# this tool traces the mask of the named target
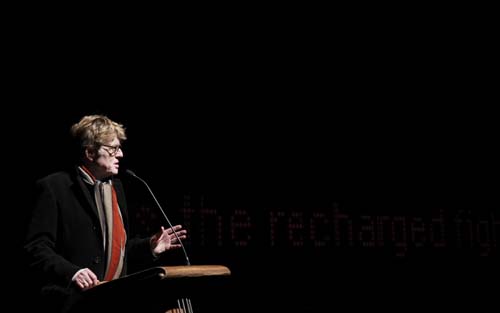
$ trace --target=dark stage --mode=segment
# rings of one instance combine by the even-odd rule
[[[500,215],[497,182],[491,183],[498,161],[486,138],[478,139],[483,130],[472,134],[456,125],[443,125],[442,120],[428,120],[424,131],[419,123],[400,117],[397,121],[349,112],[282,110],[269,111],[249,108],[245,111],[187,108],[173,110],[168,107],[153,109],[149,107],[85,109],[83,103],[74,105],[80,109],[40,108],[33,112],[34,122],[26,126],[33,135],[11,145],[12,152],[22,153],[31,160],[16,169],[15,182],[25,192],[30,191],[36,179],[70,165],[65,155],[69,134],[69,127],[85,114],[102,113],[126,126],[128,139],[123,145],[124,158],[120,170],[130,169],[147,181],[172,222],[183,224],[190,232],[185,244],[192,264],[219,264],[228,266],[233,274],[224,284],[196,292],[204,294],[197,304],[202,312],[265,312],[269,311],[292,312],[332,311],[341,308],[405,311],[412,308],[443,309],[471,304],[477,311],[494,304],[493,295],[498,293],[498,267],[500,236]],[[123,175],[123,180],[130,205],[133,235],[148,236],[165,224],[161,214],[142,184],[132,177]],[[28,201],[24,194],[21,206],[16,205],[16,251],[19,251]],[[184,260],[180,250],[159,259],[161,265],[182,265]],[[22,276],[15,279],[14,291],[22,294],[31,278]],[[20,265],[15,264],[18,273],[23,271]]]

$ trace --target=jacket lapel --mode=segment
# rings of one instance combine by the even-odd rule
[[[74,179],[77,183],[74,185],[75,193],[80,200],[80,202],[97,224],[100,225],[100,222],[97,207],[95,203],[94,196],[90,193],[89,188],[83,180],[78,173],[78,168],[75,173]],[[102,231],[100,231],[101,235],[102,237]]]

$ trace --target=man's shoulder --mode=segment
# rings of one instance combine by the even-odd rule
[[[69,184],[73,182],[74,180],[74,175],[67,171],[59,171],[47,175],[37,180],[37,184],[41,185],[50,184],[48,185],[57,184]]]

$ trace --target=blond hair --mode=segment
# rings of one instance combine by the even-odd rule
[[[85,116],[77,123],[71,126],[71,134],[78,142],[80,150],[89,147],[97,148],[101,145],[106,144],[113,140],[116,136],[121,141],[126,140],[125,129],[122,124],[113,121],[106,116],[100,115],[88,115],[90,116]]]

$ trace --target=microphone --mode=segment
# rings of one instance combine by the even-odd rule
[[[128,169],[125,172],[129,175],[134,177],[140,181],[146,186],[148,190],[164,217],[167,222],[168,226],[173,230],[173,226],[166,214],[159,203],[149,186],[143,179],[138,176],[132,171]],[[180,244],[183,251],[186,263],[187,266],[191,265],[186,251],[184,246],[182,242],[175,231],[173,231],[174,234],[177,240]]]

